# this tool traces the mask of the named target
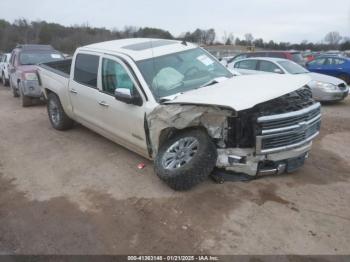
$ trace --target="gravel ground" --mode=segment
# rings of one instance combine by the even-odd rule
[[[350,99],[340,103],[324,105],[322,130],[304,167],[294,174],[265,178],[248,182],[227,182],[223,184],[216,184],[209,180],[188,192],[173,192],[154,175],[152,163],[133,153],[80,126],[65,132],[56,131],[50,126],[44,104],[22,109],[18,99],[13,98],[8,88],[0,87],[0,254],[182,254],[186,253],[207,254],[349,254],[350,242]],[[142,170],[136,169],[141,161],[147,166]]]

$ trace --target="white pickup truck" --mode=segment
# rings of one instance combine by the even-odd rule
[[[304,76],[278,75],[233,76],[230,72],[205,50],[186,42],[155,39],[125,39],[88,45],[77,49],[72,59],[38,65],[39,81],[46,99],[50,122],[55,129],[65,130],[73,127],[74,120],[117,143],[147,158],[154,160],[156,174],[174,190],[187,190],[205,179],[215,168],[256,176],[286,172],[291,172],[303,165],[311,148],[312,141],[319,133],[321,116],[320,104],[311,99],[311,92],[307,85],[310,79]]]

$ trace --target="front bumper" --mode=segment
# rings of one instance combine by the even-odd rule
[[[22,83],[23,93],[25,96],[34,97],[38,98],[42,96],[42,91],[40,86],[39,85],[38,81],[30,80],[25,80],[20,83]]]
[[[348,95],[349,91],[349,87],[346,87],[346,88],[342,90],[330,91],[325,91],[319,88],[313,88],[312,90],[313,94],[313,98],[317,101],[323,102],[332,101],[339,101],[345,99]]]
[[[238,148],[218,149],[217,167],[236,172],[246,174],[251,176],[262,175],[268,173],[279,174],[277,173],[290,172],[302,166],[306,157],[312,146],[312,141],[319,133],[321,118],[321,110],[320,103],[313,103],[313,104],[299,110],[277,114],[257,117],[256,128],[255,147],[249,148]]]
[[[232,171],[238,173],[243,173],[252,176],[263,175],[269,173],[278,174],[286,172],[292,172],[297,168],[291,168],[291,163],[295,162],[295,159],[306,158],[312,146],[312,142],[307,143],[307,144],[297,148],[291,149],[287,151],[275,153],[260,155],[255,154],[255,149],[242,149],[238,148],[224,149],[217,149],[218,155],[216,166],[217,168],[224,169],[228,171]],[[300,161],[301,165],[297,166],[300,167],[303,163],[303,161]]]

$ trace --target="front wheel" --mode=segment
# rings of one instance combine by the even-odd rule
[[[2,74],[2,82],[3,86],[6,86],[4,87],[8,86],[9,83],[7,82],[9,82],[5,77],[4,71]]]
[[[48,96],[47,103],[47,108],[48,114],[51,124],[55,129],[60,130],[65,130],[69,129],[73,127],[74,121],[68,117],[66,113],[65,113],[60,101],[59,97],[55,94],[51,92]]]
[[[159,150],[155,160],[155,170],[158,177],[174,190],[188,190],[206,179],[215,167],[217,158],[217,151],[215,145],[205,131],[200,129],[193,129],[179,132],[178,134],[164,143]]]
[[[19,97],[18,91],[17,90],[15,86],[13,86],[13,85],[10,81],[10,86],[12,90],[13,97]]]
[[[25,95],[24,95],[22,86],[20,83],[19,86],[20,100],[22,107],[27,107],[31,105],[32,105],[32,98]]]

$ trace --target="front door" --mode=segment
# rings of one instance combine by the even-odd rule
[[[129,89],[131,94],[136,94],[142,97],[141,95],[140,89],[125,63],[116,57],[111,57],[106,55],[101,62],[101,87],[102,89],[98,97],[98,102],[100,106],[100,118],[103,123],[103,128],[122,144],[132,148],[136,151],[143,152],[141,153],[147,152],[147,146],[144,125],[144,119],[145,111],[142,105],[127,104],[127,103],[117,100],[114,95],[116,88]]]

